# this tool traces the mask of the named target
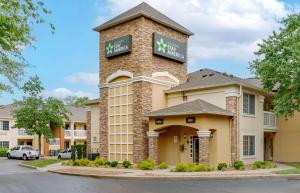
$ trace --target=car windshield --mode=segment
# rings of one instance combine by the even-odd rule
[[[25,146],[21,149],[26,150],[32,150],[32,147],[30,146]]]

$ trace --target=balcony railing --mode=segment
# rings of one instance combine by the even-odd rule
[[[66,139],[73,138],[86,138],[87,134],[86,135],[86,130],[65,130],[65,137]]]
[[[276,117],[275,113],[271,112],[264,111],[264,129],[270,129],[272,130],[277,129]]]
[[[49,145],[52,146],[60,146],[60,139],[58,138],[53,138],[49,140]]]
[[[18,130],[18,136],[21,137],[33,137],[33,135],[31,135],[27,133],[26,134],[26,130],[22,128],[21,128],[19,129]]]

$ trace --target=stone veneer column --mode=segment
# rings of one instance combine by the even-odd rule
[[[148,158],[148,141],[147,132],[149,129],[149,127],[148,118],[144,115],[152,111],[152,83],[147,82],[143,81],[138,81],[140,82],[134,82],[133,85],[133,136],[133,163],[137,163]]]
[[[86,124],[87,140],[86,146],[87,150],[87,153],[91,153],[91,139],[92,141],[91,136],[91,112],[92,111],[88,110],[86,112],[86,120],[87,120]]]
[[[204,164],[209,165],[209,140],[211,131],[199,131],[197,132],[199,139],[199,162]]]
[[[99,131],[100,137],[99,135],[100,145],[99,149],[100,151],[100,156],[104,158],[104,159],[108,159],[108,88],[101,88],[100,90],[100,94],[101,98],[99,106],[100,110],[100,118],[99,123],[100,133]]]
[[[231,143],[231,164],[233,164],[237,159],[238,161],[238,101],[239,91],[237,90],[229,90],[225,92],[226,96],[226,109],[234,114],[233,118],[231,121],[230,135]]]
[[[159,133],[154,131],[149,131],[148,133],[147,131],[148,141],[150,143],[148,143],[149,158],[155,161],[155,163],[158,163],[158,139]]]

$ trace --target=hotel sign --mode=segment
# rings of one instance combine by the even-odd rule
[[[157,33],[153,33],[153,53],[156,55],[171,59],[182,63],[186,62],[186,56],[187,44],[178,41],[161,35]]]
[[[108,58],[116,56],[123,54],[130,53],[132,49],[132,37],[131,35],[127,35],[110,41],[105,42],[105,56]]]

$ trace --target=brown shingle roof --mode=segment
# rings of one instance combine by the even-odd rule
[[[211,104],[200,99],[198,99],[193,101],[184,103],[174,106],[169,107],[159,110],[151,112],[145,116],[151,117],[168,116],[184,115],[203,114],[212,114],[216,115],[233,116],[231,112]]]
[[[96,98],[98,99],[92,99],[87,101],[85,104],[85,105],[89,106],[87,105],[92,105],[96,104],[100,102],[100,98]]]
[[[96,31],[100,32],[100,31],[111,27],[130,20],[143,16],[147,18],[176,30],[190,36],[194,34],[186,28],[182,26],[168,17],[144,2],[136,6],[121,14],[110,20],[95,28],[93,29]]]
[[[256,90],[260,90],[263,91],[263,90],[256,82],[245,79],[240,78],[226,73],[223,73],[209,69],[201,69],[201,70],[193,72],[188,74],[188,78],[187,82],[184,83],[174,87],[169,90],[166,91],[166,93],[170,93],[180,91],[203,88],[219,86],[234,84],[245,86]]]

